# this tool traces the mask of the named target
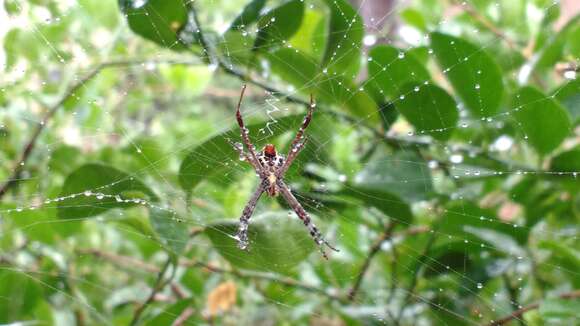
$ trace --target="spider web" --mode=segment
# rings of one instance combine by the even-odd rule
[[[23,47],[5,49],[0,94],[3,104],[0,129],[9,131],[5,148],[22,148],[33,127],[43,123],[44,108],[57,100],[67,83],[73,84],[89,74],[97,63],[112,58],[131,62],[102,70],[94,80],[81,86],[48,123],[19,180],[18,191],[3,196],[0,213],[1,267],[6,281],[18,274],[36,284],[1,294],[5,305],[18,293],[40,288],[50,300],[38,305],[32,316],[43,316],[42,309],[51,310],[51,322],[73,321],[78,311],[95,324],[115,324],[118,309],[123,323],[130,321],[135,305],[146,301],[158,269],[168,258],[167,252],[179,251],[183,264],[173,269],[173,284],[163,289],[143,319],[164,316],[172,321],[182,316],[183,309],[175,310],[182,300],[191,300],[195,309],[187,324],[207,323],[213,313],[208,295],[227,280],[234,280],[239,302],[217,316],[224,323],[275,323],[285,319],[298,323],[338,323],[339,319],[388,324],[483,324],[506,315],[523,306],[509,290],[519,293],[519,299],[529,303],[539,271],[552,270],[555,278],[579,274],[567,262],[535,256],[504,233],[492,231],[504,227],[528,231],[529,237],[577,245],[578,229],[572,224],[561,227],[545,221],[529,228],[519,205],[508,198],[489,192],[483,197],[483,181],[497,180],[499,184],[516,184],[528,176],[557,177],[564,183],[576,183],[578,171],[551,170],[532,164],[505,165],[502,169],[470,165],[474,158],[486,154],[504,160],[519,159],[533,150],[525,131],[513,116],[535,103],[513,102],[497,113],[476,117],[459,103],[457,123],[439,128],[418,129],[400,117],[384,131],[374,129],[375,117],[404,105],[414,93],[428,90],[431,84],[452,90],[445,76],[460,64],[438,68],[432,51],[427,52],[429,72],[441,71],[437,78],[422,80],[406,92],[395,85],[399,94],[384,111],[354,116],[346,108],[360,91],[371,87],[378,75],[368,72],[357,87],[344,86],[325,96],[343,96],[333,106],[321,98],[308,131],[309,141],[285,179],[327,240],[342,250],[323,262],[302,224],[282,202],[262,196],[250,223],[261,226],[250,233],[250,251],[238,251],[227,221],[236,222],[258,181],[248,164],[238,159],[234,149],[222,146],[226,137],[239,138],[233,113],[242,81],[226,74],[219,67],[136,38],[112,2],[118,22],[98,22],[93,1],[51,3],[53,7],[19,2],[6,2],[15,13],[1,12],[10,23],[0,29],[3,39],[16,38]],[[300,123],[305,108],[251,84],[241,109],[247,124],[259,126],[250,136],[255,144],[274,142],[284,153]],[[427,34],[401,20],[396,35],[373,31],[370,26],[393,21],[418,4],[401,2],[370,22],[362,45],[338,44],[360,52],[370,65],[368,50],[379,44],[393,44],[405,51],[381,67],[385,71],[428,42]],[[61,188],[75,168],[91,162],[110,165],[124,171],[105,184],[62,195]],[[266,70],[254,78],[283,93],[306,101],[309,90],[345,76],[333,73],[332,66],[344,58],[332,56],[327,67],[299,87],[291,86]],[[199,14],[204,28],[224,31],[245,4],[206,0]],[[189,195],[178,186],[180,164],[186,157],[202,170],[195,178],[213,169],[221,172],[198,183]],[[479,153],[477,143],[440,140],[446,132],[468,134],[490,129],[490,153]],[[397,226],[379,246],[353,300],[336,299],[350,290],[361,274],[361,266],[390,223]],[[90,217],[61,216],[62,203],[96,198],[95,211]],[[215,46],[233,68],[244,66],[231,39],[216,35]],[[472,3],[454,4],[433,27],[452,34],[460,27],[452,17]],[[502,38],[476,28],[470,36],[482,52],[492,50]],[[114,189],[141,180],[162,200],[134,196]],[[376,207],[402,205],[412,207],[413,220],[385,213]],[[14,154],[2,151],[2,180],[11,176]],[[486,278],[472,269],[474,251],[481,262],[492,262],[485,272],[496,277]],[[372,185],[391,186],[393,193],[419,197],[409,202],[405,196],[382,197]],[[531,4],[529,10],[543,16],[559,3]],[[149,226],[146,220],[155,211],[166,224]],[[569,281],[545,291],[556,293],[572,290]],[[258,30],[248,26],[241,31],[250,44]],[[127,206],[101,212],[99,201]],[[394,151],[378,137],[399,141],[403,146]],[[446,195],[455,205],[442,205],[431,192]],[[570,148],[579,143],[571,130],[563,147]],[[466,226],[457,230],[449,226],[451,219],[464,219]],[[459,293],[467,302],[456,305],[445,302]],[[307,10],[326,10],[323,3],[307,2]],[[480,80],[473,80],[473,89],[480,90],[487,72],[482,70]],[[29,55],[25,45],[40,44],[41,51]],[[437,155],[429,159],[419,156],[426,148]],[[308,288],[287,285],[289,277]],[[207,148],[196,156],[187,155],[200,146]],[[498,281],[503,276],[512,288],[507,290]],[[384,174],[384,166],[394,169],[400,174]],[[506,133],[505,125],[515,126],[517,133]],[[255,259],[259,256],[284,258],[270,261]],[[462,246],[440,255],[445,246]],[[158,31],[158,20],[150,18],[152,28]],[[298,73],[304,67],[287,62]],[[474,178],[482,181],[477,187],[469,184]],[[516,59],[508,57],[508,65],[517,65]],[[548,101],[556,95],[548,95],[537,101]],[[15,54],[27,54],[12,63]],[[96,25],[88,27],[79,16]],[[10,322],[36,319],[28,316]],[[355,22],[340,34],[347,35]],[[355,8],[360,15],[365,3]],[[128,61],[126,54],[139,56]],[[526,79],[524,70],[517,78]],[[278,241],[291,241],[281,247]]]

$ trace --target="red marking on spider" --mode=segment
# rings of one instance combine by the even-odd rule
[[[236,112],[236,119],[240,127],[242,140],[249,153],[245,152],[243,146],[234,144],[234,147],[245,161],[252,165],[260,179],[260,183],[258,187],[243,210],[236,236],[238,243],[238,247],[243,250],[247,249],[249,243],[248,236],[248,231],[249,221],[260,197],[264,191],[271,197],[278,196],[280,193],[307,228],[309,233],[318,246],[324,258],[328,259],[326,252],[324,250],[323,245],[335,251],[339,251],[328,243],[313,223],[311,218],[292,193],[290,189],[283,180],[284,175],[292,163],[299,153],[304,147],[306,140],[304,136],[304,132],[311,120],[315,104],[311,94],[307,115],[304,118],[303,122],[290,146],[290,150],[286,157],[277,153],[274,145],[268,144],[257,154],[250,139],[248,130],[245,126],[240,109],[246,86],[245,84],[242,89]]]
[[[271,157],[275,157],[276,155],[276,150],[274,145],[272,144],[268,144],[264,146],[263,151],[266,156]]]

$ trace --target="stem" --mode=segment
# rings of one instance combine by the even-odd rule
[[[8,191],[8,190],[18,183],[19,177],[23,170],[35,147],[39,137],[52,118],[64,103],[70,98],[76,94],[76,92],[97,76],[103,69],[114,67],[136,65],[147,63],[156,63],[183,64],[185,65],[194,63],[193,61],[172,60],[123,60],[106,62],[98,64],[85,76],[68,88],[68,89],[55,104],[47,108],[46,112],[39,123],[36,127],[31,135],[17,161],[14,163],[11,175],[0,187],[0,200]],[[195,63],[198,63],[197,59]]]
[[[158,272],[156,281],[150,294],[146,301],[137,308],[134,313],[133,318],[129,325],[133,326],[137,324],[142,314],[150,303],[154,301],[156,294],[160,291],[167,285],[170,280],[164,281],[163,278],[170,265],[171,261],[171,257],[169,257],[159,272]]]
[[[520,309],[520,305],[518,303],[518,292],[516,288],[512,286],[511,281],[507,274],[503,274],[503,280],[504,282],[509,295],[510,300],[510,304],[512,308],[512,311],[516,311]],[[525,324],[522,320],[518,318],[518,321],[521,326],[525,326]]]
[[[348,294],[348,298],[351,302],[355,299],[356,295],[359,290],[362,283],[364,277],[370,266],[370,264],[375,255],[379,252],[384,242],[391,240],[392,231],[396,225],[396,222],[392,221],[387,225],[381,237],[376,240],[374,244],[369,251],[369,253],[362,265],[358,274],[358,276]]]
[[[404,312],[415,289],[417,282],[422,270],[422,267],[428,257],[430,251],[435,242],[437,232],[435,232],[436,230],[433,230],[423,251],[418,261],[417,269],[414,272],[412,276],[411,283],[406,291],[406,295],[404,299],[396,319],[396,324],[399,324]],[[439,227],[434,227],[436,229]]]
[[[179,266],[188,267],[202,268],[212,273],[229,274],[242,278],[257,279],[272,281],[288,287],[292,287],[311,292],[321,294],[334,301],[345,302],[344,297],[332,293],[327,290],[303,283],[291,278],[278,276],[273,274],[247,270],[237,270],[221,268],[201,261],[188,260],[180,259]],[[96,249],[80,249],[79,253],[90,254],[109,261],[119,266],[130,268],[136,268],[139,270],[154,273],[159,273],[160,269],[156,266],[137,260],[133,258],[119,255],[113,253],[103,252]]]
[[[490,322],[487,326],[492,326],[503,325],[508,323],[514,319],[519,318],[525,313],[532,310],[539,308],[541,302],[536,302],[512,312],[511,314],[498,320]],[[562,299],[573,299],[580,298],[580,290],[575,290],[575,291],[564,293],[557,296],[557,298]]]
[[[509,37],[498,27],[484,16],[479,13],[472,5],[466,2],[461,3],[457,0],[452,0],[452,2],[461,8],[473,19],[501,39],[513,50],[517,49],[515,42]]]

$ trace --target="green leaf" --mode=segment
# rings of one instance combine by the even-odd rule
[[[364,34],[364,28],[362,19],[347,1],[343,0],[325,0],[326,3],[330,10],[330,19],[327,42],[327,46],[323,57],[322,66],[327,68],[330,73],[345,74],[353,78],[358,72],[360,64],[362,38]]]
[[[361,118],[367,119],[372,122],[378,122],[377,105],[366,91],[359,88],[349,79],[342,76],[329,75],[328,71],[322,73],[314,59],[297,50],[285,48],[266,55],[267,59],[269,60],[272,71],[286,81],[290,83],[307,95],[311,93],[315,95],[317,101],[322,101],[335,104],[346,108],[354,115]]]
[[[550,167],[551,171],[560,172],[568,172],[572,173],[580,171],[580,146],[577,147],[568,151],[563,152],[554,157],[551,161]]]
[[[271,271],[285,274],[289,274],[295,271],[299,263],[308,257],[315,248],[315,244],[307,230],[301,221],[293,215],[285,213],[266,213],[251,219],[248,233],[250,244],[247,251],[242,250],[237,247],[237,243],[234,237],[237,231],[238,223],[233,221],[224,222],[211,225],[205,229],[205,233],[221,256],[238,268]]]
[[[230,26],[228,30],[242,30],[246,28],[253,23],[258,20],[260,13],[264,6],[267,0],[253,0],[247,4],[244,8],[241,14],[237,16]]]
[[[369,54],[369,62],[368,67],[370,75],[369,78],[384,95],[388,96],[392,99],[396,99],[400,94],[406,94],[401,90],[402,86],[410,82],[416,82],[419,84],[430,80],[429,71],[417,60],[412,56],[392,46],[380,45],[372,48]]]
[[[3,46],[3,50],[6,54],[6,69],[12,68],[20,58],[25,58],[31,62],[39,62],[40,53],[43,51],[43,46],[37,40],[35,36],[34,31],[25,29],[12,28],[5,35]]]
[[[545,300],[540,303],[539,312],[542,317],[548,321],[554,322],[558,324],[570,324],[565,321],[566,319],[574,325],[580,318],[580,301],[576,298],[569,299],[557,298],[551,298]]]
[[[557,266],[562,268],[558,268],[562,273],[568,276],[576,288],[580,287],[580,279],[576,271],[580,270],[580,253],[571,246],[552,240],[543,240],[538,246],[543,249],[549,250],[551,253],[550,261],[553,266]]]
[[[184,190],[189,191],[195,187],[198,183],[207,178],[232,168],[223,164],[224,162],[239,161],[239,154],[231,145],[227,140],[238,141],[240,138],[239,126],[235,125],[230,129],[222,133],[212,137],[193,149],[185,158],[181,164],[179,172],[179,183]],[[275,124],[275,128],[271,128],[272,134],[268,131],[263,135],[270,139],[276,137],[290,130],[296,130],[303,119],[303,115],[293,115],[288,117],[279,118]],[[260,122],[245,126],[249,129],[250,136],[257,146],[266,141],[263,136],[257,137],[262,132],[264,132],[267,122]],[[314,120],[317,114],[315,113]]]
[[[552,98],[545,95],[536,89],[531,87],[524,87],[517,92],[514,97],[512,106],[514,111],[513,115],[517,123],[517,127],[523,132],[523,137],[528,138],[528,142],[541,154],[546,154],[558,147],[558,146],[571,131],[571,124],[569,115],[563,107]]]
[[[493,211],[480,208],[476,204],[463,201],[458,201],[447,204],[445,212],[441,219],[439,230],[442,234],[451,235],[456,235],[464,239],[472,239],[480,242],[484,241],[493,246],[498,245],[490,239],[499,239],[502,234],[510,237],[505,240],[514,239],[516,243],[510,244],[508,240],[504,243],[505,247],[503,249],[509,252],[520,251],[520,245],[525,243],[527,239],[528,228],[515,228],[511,225],[497,219]],[[494,231],[494,233],[477,232],[480,231]]]
[[[302,23],[299,29],[292,37],[289,42],[293,49],[296,49],[316,59],[316,62],[320,62],[325,50],[327,39],[326,41],[328,18],[323,13],[317,10],[306,10]]]
[[[253,50],[253,46],[255,39],[248,32],[236,30],[229,30],[222,36],[222,40],[216,45],[222,57],[232,63],[242,66],[250,66],[254,63],[252,61],[255,57]]]
[[[35,275],[16,269],[12,269],[8,267],[0,268],[0,323],[5,324],[10,324],[17,320],[24,320],[26,316],[32,312],[36,305],[42,297],[42,287],[37,283]]]
[[[145,199],[152,201],[158,201],[157,196],[145,185],[134,177],[111,166],[99,164],[87,164],[80,167],[67,176],[61,191],[59,197],[63,199],[58,202],[58,216],[61,218],[74,219],[90,217],[101,214],[113,208],[127,208],[138,204],[132,200]]]
[[[264,55],[269,62],[272,72],[285,81],[291,84],[298,90],[306,94],[308,94],[315,91],[318,86],[317,80],[320,79],[321,70],[318,65],[315,59],[300,51],[287,48],[282,48],[278,50]]]
[[[575,28],[573,27],[568,34],[568,37],[566,42],[565,53],[569,55],[573,58],[579,59],[580,55],[580,24],[576,24]]]
[[[254,50],[260,51],[264,51],[273,46],[280,45],[284,41],[289,39],[300,27],[304,13],[304,2],[299,0],[291,0],[280,6],[275,8],[259,18],[258,25],[259,30],[254,45]]]
[[[349,184],[347,189],[346,189],[339,193],[359,200],[366,207],[373,207],[405,226],[410,226],[413,220],[413,216],[410,205],[406,201],[396,194],[388,189],[367,189],[361,184]]]
[[[184,41],[179,38],[179,34],[188,22],[188,9],[185,1],[181,0],[148,0],[144,1],[130,0],[119,0],[119,5],[125,16],[132,31],[139,35],[164,47],[170,48],[174,50],[180,50],[186,48]]]
[[[365,168],[356,175],[354,185],[360,189],[385,191],[398,195],[407,202],[412,202],[426,200],[433,190],[432,181],[430,171],[425,161],[412,151],[402,150],[390,155],[384,154],[384,151],[378,151],[367,164]]]
[[[160,311],[158,315],[151,319],[145,321],[143,325],[147,326],[168,325],[174,325],[179,316],[188,308],[193,309],[197,309],[194,305],[194,300],[191,298],[187,298],[185,299],[181,299],[167,307],[163,307]],[[194,314],[190,318],[185,321],[184,325],[188,325],[197,324],[202,322],[199,316]]]
[[[420,11],[412,8],[406,8],[400,13],[400,17],[405,21],[405,23],[414,27],[423,32],[427,32],[427,23],[424,18]]]
[[[430,172],[425,162],[413,152],[400,151],[387,157],[382,151],[378,151],[371,159],[363,170],[355,176],[354,180],[343,193],[363,201],[368,206],[375,207],[387,215],[406,224],[410,224],[413,218],[410,208],[412,202],[426,199],[433,189]]]
[[[455,101],[445,90],[432,84],[426,85],[414,83],[410,83],[403,87],[401,93],[406,97],[396,102],[396,106],[399,112],[415,127],[416,133],[421,134],[427,133],[436,139],[443,141],[447,140],[455,129],[459,116]]]
[[[116,0],[79,0],[78,5],[82,8],[86,15],[92,18],[92,21],[105,26],[108,28],[113,29],[118,25],[119,21],[119,17],[117,9],[115,4]]]
[[[438,62],[457,93],[465,103],[470,113],[477,117],[488,117],[497,113],[503,96],[504,90],[501,70],[499,66],[491,56],[486,53],[483,49],[468,42],[463,39],[440,33],[435,32],[431,34],[431,45]]]
[[[564,85],[559,87],[551,93],[569,112],[571,117],[574,124],[580,123],[580,79],[576,79],[570,81]]]
[[[188,240],[188,228],[184,221],[177,216],[175,212],[158,207],[149,207],[149,217],[153,228],[159,236],[162,243],[175,254],[179,254],[184,248]]]
[[[580,22],[580,15],[577,15],[569,21],[557,34],[551,34],[552,38],[546,42],[544,46],[540,51],[540,55],[534,67],[536,68],[551,69],[555,63],[559,61],[563,57],[565,48],[569,35],[573,35],[577,33],[575,30]],[[575,42],[579,42],[576,38]]]
[[[340,76],[330,76],[324,75],[316,86],[317,91],[316,93],[319,98],[326,102],[333,103],[348,110],[352,115],[364,119],[368,124],[373,124],[379,121],[378,106],[368,92],[354,84],[351,80]]]

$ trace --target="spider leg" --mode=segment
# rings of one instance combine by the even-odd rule
[[[234,147],[239,154],[241,160],[242,158],[246,161],[251,164],[258,174],[262,173],[261,172],[260,164],[259,163],[254,161],[252,157],[245,152],[241,143],[234,143],[231,139],[227,138],[226,139],[231,146]]]
[[[249,241],[247,233],[250,219],[253,213],[259,199],[265,188],[262,183],[260,184],[248,202],[244,209],[240,218],[239,226],[237,231],[236,238],[238,242],[238,247],[243,250],[247,249]]]
[[[281,177],[287,170],[293,161],[297,156],[304,146],[306,140],[304,137],[304,132],[310,123],[315,106],[314,99],[311,93],[309,106],[308,111],[294,139],[291,144],[289,153],[287,158],[282,167],[279,171],[278,177]]]
[[[332,250],[338,252],[339,250],[335,248],[327,242],[317,228],[312,222],[310,217],[303,207],[291,192],[287,185],[283,181],[279,180],[278,184],[280,192],[284,198],[297,215],[308,229],[311,236],[318,246],[324,258],[329,259],[322,245],[325,245]]]
[[[304,147],[307,140],[307,138],[303,136],[303,140],[295,145],[289,152],[285,161],[281,168],[278,170],[277,175],[278,178],[282,177],[287,171],[291,165],[294,160],[298,155]]]
[[[241,135],[243,142],[247,148],[249,152],[249,157],[253,160],[254,164],[253,164],[257,171],[259,175],[264,175],[263,171],[261,167],[258,163],[259,161],[256,154],[255,149],[249,137],[249,130],[245,126],[240,110],[243,97],[246,89],[245,83],[242,88],[242,89],[237,107],[236,114],[236,118],[241,131]]]

